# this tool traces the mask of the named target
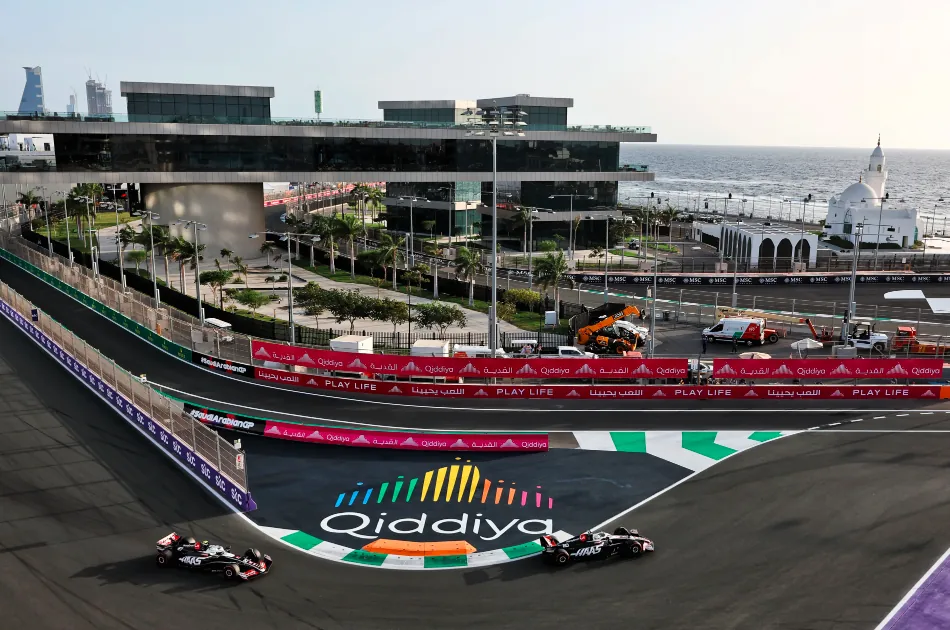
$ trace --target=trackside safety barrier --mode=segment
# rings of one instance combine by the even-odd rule
[[[738,379],[902,379],[925,379],[929,380],[942,378],[944,363],[943,359],[910,359],[870,358],[848,359],[823,358],[813,359],[732,359],[716,358],[713,362],[713,376],[717,378]]]
[[[0,282],[0,313],[27,334],[88,388],[109,403],[126,421],[135,426],[155,444],[168,453],[182,467],[191,472],[209,488],[239,510],[248,511],[257,509],[248,489],[245,453],[184,412],[182,405],[163,396],[100,353],[4,284]]]
[[[610,360],[581,361],[575,358],[533,358],[529,359],[433,357],[405,356],[340,352],[252,340],[253,359],[322,370],[394,375],[404,377],[492,378],[513,379],[553,379],[576,378],[605,379],[666,378],[687,378],[689,374],[689,362],[688,358],[654,359],[614,358]]]
[[[935,385],[714,385],[707,386],[693,385],[506,385],[419,383],[326,377],[257,367],[254,376],[260,380],[307,388],[364,394],[451,399],[589,399],[593,400],[616,399],[681,400],[726,399],[762,400],[791,398],[856,399],[884,398],[919,399],[950,397],[950,387]]]

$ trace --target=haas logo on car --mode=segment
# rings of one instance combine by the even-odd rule
[[[581,548],[574,553],[575,557],[591,556],[599,554],[603,546],[603,543],[598,544],[590,547]]]
[[[178,559],[181,563],[193,566],[197,566],[201,564],[201,558],[194,556],[186,556]]]

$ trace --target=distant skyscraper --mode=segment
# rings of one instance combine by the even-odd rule
[[[86,83],[87,107],[87,111],[89,115],[112,115],[111,90],[106,89],[103,84],[90,78]]]
[[[75,94],[71,94],[69,97],[69,102],[67,106],[67,114],[73,114],[77,113],[76,110],[77,100]]]
[[[35,113],[42,114],[46,112],[43,88],[41,67],[38,66],[34,67],[24,67],[26,74],[26,80],[18,111],[19,114],[28,114]]]

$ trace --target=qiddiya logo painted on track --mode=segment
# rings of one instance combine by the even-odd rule
[[[456,457],[456,463],[424,471],[417,475],[397,474],[389,479],[371,483],[358,480],[351,486],[326,499],[329,510],[319,523],[320,535],[333,542],[348,546],[360,545],[364,551],[412,555],[466,554],[484,550],[484,546],[501,547],[555,532],[555,500],[541,485],[494,478],[489,469]]]

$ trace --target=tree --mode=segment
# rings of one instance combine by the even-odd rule
[[[326,309],[335,319],[338,324],[349,320],[351,335],[355,330],[355,321],[359,319],[368,319],[372,317],[374,305],[374,300],[365,296],[354,290],[331,290],[332,297],[326,305]]]
[[[434,229],[438,223],[434,220],[426,220],[421,223],[423,229],[430,233],[430,239],[434,239]]]
[[[140,267],[141,263],[147,259],[148,255],[147,251],[141,250],[134,250],[129,253],[129,258],[135,265],[135,271],[137,275],[141,275],[140,272]]]
[[[182,236],[176,239],[174,258],[179,264],[181,287],[182,292],[185,292],[184,265],[188,263],[190,270],[195,270],[199,262],[203,260],[202,252],[206,249],[206,245],[202,244],[196,249],[193,242],[185,240]]]
[[[231,263],[235,266],[236,273],[240,275],[243,279],[246,289],[248,285],[248,280],[247,275],[249,270],[249,266],[243,261],[242,257],[236,256],[231,259]]]
[[[550,240],[546,239],[541,241],[538,245],[538,250],[541,252],[553,252],[557,250],[557,245],[555,241]]]
[[[668,242],[671,248],[672,246],[672,227],[674,222],[680,218],[680,211],[667,204],[667,207],[659,212],[658,215],[661,222],[668,227]]]
[[[370,204],[374,212],[373,216],[373,220],[375,220],[379,209],[382,205],[382,201],[386,197],[381,188],[377,186],[368,186],[367,199]]]
[[[507,300],[498,303],[498,318],[509,322],[515,315],[517,311],[516,305],[512,302]]]
[[[227,248],[223,248],[219,251],[221,258],[225,259],[226,261],[231,262],[233,255],[233,251]]]
[[[121,258],[125,259],[125,251],[128,246],[138,243],[138,233],[126,223],[118,232],[120,254]]]
[[[336,270],[335,265],[335,225],[338,215],[334,212],[331,216],[319,215],[315,216],[308,229],[309,233],[319,237],[329,248],[329,259],[330,273],[334,274]]]
[[[309,282],[304,286],[293,289],[295,304],[301,308],[305,309],[306,315],[318,316],[325,311],[328,303],[331,298],[330,291],[324,289],[314,282]]]
[[[355,237],[362,236],[365,232],[365,227],[362,219],[352,215],[346,215],[336,219],[334,228],[334,232],[337,237],[348,240],[349,246],[349,254],[351,266],[351,278],[355,279],[355,262],[356,258],[355,247]]]
[[[411,289],[414,282],[421,290],[421,284],[424,274],[428,273],[429,269],[428,265],[422,263],[418,263],[408,270],[405,277],[407,282],[407,293],[411,293]]]
[[[271,263],[270,258],[272,253],[276,251],[278,248],[277,244],[273,241],[265,240],[260,247],[259,251],[266,256],[267,266],[270,267]]]
[[[375,269],[382,266],[385,261],[382,261],[380,251],[375,249],[373,250],[364,250],[357,255],[357,259],[369,270],[371,277],[375,279]]]
[[[536,261],[534,271],[537,284],[542,287],[545,291],[549,288],[553,287],[554,291],[555,305],[555,312],[559,313],[559,284],[566,274],[568,270],[568,265],[563,252],[559,251],[555,253],[549,253],[542,257]]]
[[[511,289],[506,291],[504,301],[510,302],[527,310],[533,311],[535,306],[540,303],[541,299],[540,293],[536,291],[528,289]]]
[[[421,328],[427,329],[438,328],[440,336],[445,336],[447,328],[454,326],[460,328],[466,326],[467,320],[465,312],[455,304],[442,302],[430,302],[417,305],[413,307],[413,322]]]
[[[571,243],[569,244],[569,248],[572,252],[576,250],[576,243],[580,225],[583,218],[580,214],[576,214],[573,219],[573,224],[571,234]]]
[[[373,318],[392,323],[394,327],[393,332],[395,333],[399,325],[410,321],[410,310],[408,304],[400,300],[387,299],[376,300],[376,306]],[[414,310],[418,310],[417,306]]]
[[[481,262],[479,255],[466,247],[459,247],[456,252],[456,258],[454,264],[457,279],[469,282],[469,305],[472,306],[474,302],[474,284],[475,276],[483,272],[484,268]]]
[[[33,208],[42,204],[42,199],[33,189],[19,193],[17,198],[17,202],[29,208]]]
[[[622,270],[624,263],[624,248],[626,247],[627,241],[632,235],[634,230],[633,225],[627,221],[625,216],[621,221],[611,224],[610,233],[612,240],[619,243],[621,260],[620,265]]]
[[[523,228],[523,253],[527,255],[528,228],[533,218],[532,210],[528,207],[520,206],[516,210],[513,220],[515,225],[521,225]]]
[[[391,233],[385,232],[380,237],[380,244],[379,248],[381,264],[384,269],[384,278],[386,267],[391,264],[393,271],[393,277],[392,281],[394,291],[397,287],[397,261],[402,255],[406,240],[403,236],[394,238]]]
[[[266,304],[270,301],[269,297],[257,291],[245,288],[230,293],[231,299],[246,307],[251,311],[255,311]]]
[[[219,292],[232,278],[232,272],[226,270],[217,269],[203,272],[199,274],[199,283],[210,285],[212,289],[214,298],[216,298]],[[223,296],[222,294],[221,306],[223,309]],[[211,303],[214,304],[214,299]]]

